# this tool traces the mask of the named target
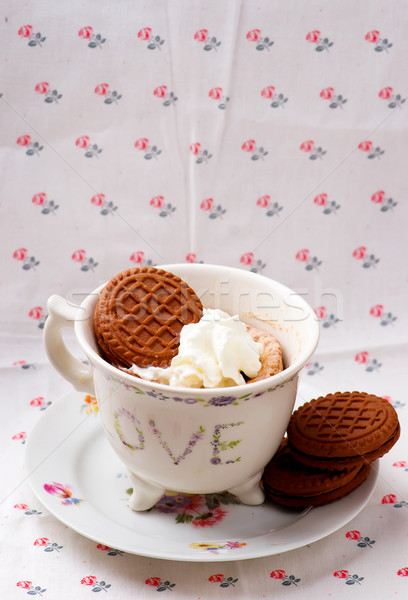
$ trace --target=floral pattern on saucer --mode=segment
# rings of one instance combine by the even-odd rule
[[[63,499],[62,504],[67,506],[74,505],[79,505],[84,500],[74,497],[71,490],[71,486],[66,484],[64,487],[61,483],[53,482],[51,483],[45,483],[43,486],[44,490],[51,495],[53,495]]]

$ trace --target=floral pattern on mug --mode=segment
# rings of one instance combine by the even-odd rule
[[[176,584],[172,582],[171,584],[169,580],[164,580],[164,581],[159,577],[149,577],[149,578],[145,580],[145,584],[157,588],[156,591],[160,592],[165,591],[167,590],[172,591]]]
[[[77,147],[86,151],[84,155],[85,157],[90,158],[94,157],[98,158],[98,156],[103,150],[99,148],[96,144],[91,144],[89,136],[85,135],[77,138],[75,144]]]
[[[247,140],[242,144],[241,149],[251,155],[251,160],[256,161],[260,159],[264,160],[264,157],[268,155],[268,151],[267,151],[262,147],[257,147],[255,140],[251,139]]]
[[[213,50],[217,53],[217,48],[221,45],[221,41],[217,41],[216,37],[209,35],[208,29],[202,29],[195,32],[194,36],[194,40],[199,41],[197,42],[203,43],[203,51],[209,51]]]
[[[151,259],[147,259],[144,252],[142,251],[137,251],[133,253],[132,254],[129,258],[130,261],[141,266],[153,266],[153,262]]]
[[[117,92],[116,90],[112,91],[108,88],[110,87],[108,83],[102,83],[95,86],[94,93],[104,98],[104,104],[114,104],[112,103],[118,104],[118,100],[122,99],[122,95]]]
[[[174,94],[173,92],[168,92],[168,89],[166,85],[162,85],[154,89],[153,94],[154,96],[163,100],[163,106],[167,107],[170,106],[175,103],[178,99]]]
[[[346,584],[348,585],[352,585],[356,583],[360,585],[362,580],[363,582],[364,578],[365,577],[360,577],[356,574],[350,575],[348,570],[338,570],[333,573],[333,576],[337,578],[338,579],[344,579]]]
[[[144,152],[144,159],[149,160],[153,158],[157,161],[157,157],[163,152],[155,145],[151,145],[147,138],[140,138],[134,143],[134,147],[138,150]]]
[[[381,39],[381,33],[377,30],[373,30],[368,32],[365,36],[365,40],[370,43],[375,44],[373,49],[377,52],[381,52],[384,51],[388,54],[388,49],[394,45],[391,42],[390,44],[387,38]]]
[[[22,270],[35,270],[35,267],[39,265],[41,261],[37,261],[34,256],[28,256],[28,250],[25,248],[20,248],[15,250],[13,254],[13,258],[18,261],[22,262]]]
[[[267,36],[262,38],[262,33],[260,29],[252,29],[246,34],[246,38],[248,41],[256,43],[255,49],[260,51],[267,50],[269,53],[270,47],[275,43]]]
[[[378,95],[382,100],[388,101],[388,107],[392,109],[397,107],[402,108],[402,104],[405,103],[406,99],[402,98],[401,94],[394,94],[392,87],[386,87],[381,89]]]
[[[302,580],[299,578],[297,578],[293,575],[287,575],[285,571],[286,570],[278,569],[271,572],[270,575],[271,578],[281,582],[282,585],[287,586],[293,585],[297,586],[297,584]]]
[[[336,214],[338,209],[340,209],[341,206],[334,201],[329,201],[327,193],[321,193],[316,196],[313,201],[316,205],[323,208],[323,214]]]
[[[176,211],[176,207],[175,207],[170,203],[165,203],[165,199],[163,195],[159,195],[152,198],[149,203],[153,208],[160,209],[159,216],[162,217],[172,216],[172,214]]]
[[[43,484],[44,490],[49,494],[63,499],[61,504],[69,506],[74,505],[78,506],[83,500],[72,496],[74,495],[71,490],[71,486],[65,485],[55,482]]]
[[[379,147],[380,146],[375,147],[373,142],[368,140],[364,140],[358,145],[358,149],[363,152],[367,152],[367,158],[370,159],[378,158],[386,152]]]
[[[47,200],[47,196],[46,193],[36,193],[32,198],[32,203],[37,206],[42,206],[41,214],[48,215],[46,214],[51,214],[55,215],[55,211],[60,207],[52,200]]]
[[[250,252],[245,252],[240,258],[240,263],[245,266],[249,266],[251,272],[260,273],[266,268],[266,264],[260,259],[256,260],[255,259],[254,253]]]
[[[234,578],[230,576],[226,577],[222,574],[220,573],[216,573],[218,574],[211,575],[207,580],[213,583],[218,583],[221,587],[225,588],[230,586],[235,587],[235,585],[238,581],[238,578]]]
[[[222,110],[226,108],[229,101],[229,97],[223,93],[223,89],[220,87],[215,87],[210,90],[208,95],[212,100],[216,100],[218,103],[218,108]]]
[[[39,156],[40,151],[44,150],[42,145],[41,147],[39,142],[31,142],[31,135],[24,135],[17,138],[16,143],[21,146],[26,148],[26,155],[31,156],[35,155]]]
[[[333,46],[333,42],[330,42],[329,38],[322,36],[320,30],[313,30],[307,34],[305,39],[310,43],[316,44],[315,51],[320,52],[325,51],[329,52],[329,48]]]
[[[386,326],[396,321],[397,317],[390,312],[385,312],[383,305],[378,304],[371,307],[369,313],[373,317],[381,319],[379,325]]]
[[[37,84],[34,89],[37,93],[44,96],[44,101],[49,104],[54,102],[58,105],[58,100],[62,98],[62,94],[59,94],[56,89],[51,90],[49,83],[44,81]]]
[[[96,206],[101,209],[100,214],[104,216],[109,215],[109,214],[114,215],[118,208],[112,201],[107,202],[105,194],[101,193],[93,195],[90,201],[92,205]]]
[[[51,543],[49,539],[45,537],[41,537],[43,538],[38,538],[34,541],[33,545],[38,547],[42,547],[45,552],[51,552],[55,551],[59,553],[59,551],[64,547],[55,542]]]
[[[81,28],[78,32],[78,36],[88,42],[88,48],[94,48],[98,47],[103,50],[102,44],[106,43],[106,38],[102,37],[102,35],[98,33],[99,34],[94,34],[92,26],[86,26]]]
[[[326,150],[323,150],[322,146],[317,146],[313,140],[305,140],[300,146],[300,150],[306,153],[310,153],[308,158],[311,160],[315,160],[318,158],[322,159],[322,157],[326,154]]]
[[[18,581],[15,585],[21,589],[28,590],[26,594],[33,595],[37,595],[42,596],[43,593],[46,592],[46,589],[41,587],[42,586],[34,586],[31,581],[24,580],[22,581]]]
[[[256,205],[262,208],[267,208],[265,215],[269,217],[274,216],[279,216],[279,213],[283,210],[283,206],[279,205],[278,202],[271,202],[271,197],[268,195],[263,195],[256,200]]]
[[[380,259],[376,258],[374,254],[368,254],[366,246],[360,246],[354,250],[352,254],[353,258],[358,260],[362,260],[362,267],[367,269],[368,268],[374,267],[379,263]]]
[[[18,34],[21,38],[28,39],[28,46],[32,47],[37,46],[42,47],[42,43],[47,39],[39,32],[33,33],[33,25],[24,25],[18,30]]]
[[[318,270],[318,267],[323,263],[315,255],[314,257],[310,256],[310,250],[306,249],[302,249],[297,252],[294,258],[299,261],[305,263],[305,269],[309,271],[314,269]]]
[[[386,194],[384,190],[380,190],[376,192],[371,196],[371,201],[375,204],[379,204],[381,212],[386,212],[396,207],[398,203],[390,197],[386,199]]]
[[[356,530],[351,530],[346,533],[345,536],[348,539],[357,542],[357,546],[361,548],[372,548],[375,543],[375,540],[372,540],[368,537],[362,537],[360,531]]]
[[[138,31],[137,35],[139,40],[143,41],[148,42],[147,49],[152,50],[156,49],[161,50],[161,46],[163,45],[165,40],[158,35],[153,33],[151,27],[145,27]]]
[[[371,359],[368,351],[362,351],[355,355],[354,359],[358,364],[365,365],[365,370],[368,372],[380,371],[379,370],[382,365],[377,359]]]
[[[284,108],[285,104],[288,100],[288,98],[284,96],[284,94],[276,92],[276,88],[271,85],[262,89],[261,94],[262,98],[271,99],[274,101],[269,105],[273,108],[277,108],[280,107]]]
[[[38,327],[41,329],[45,328],[44,327],[45,322],[47,318],[47,314],[46,314],[41,306],[37,306],[35,307],[34,307],[29,311],[28,316],[32,319],[38,321]]]
[[[102,580],[101,581],[97,581],[97,577],[93,575],[89,575],[84,577],[81,579],[81,584],[84,585],[88,586],[92,586],[92,591],[95,592],[105,591],[106,592],[111,586],[111,584],[109,584]]]
[[[340,320],[333,313],[329,314],[325,306],[320,306],[316,308],[315,307],[314,311],[317,317],[321,324],[325,328],[334,327]]]
[[[74,251],[70,258],[74,261],[81,264],[81,271],[87,271],[91,270],[92,272],[98,265],[97,261],[96,263],[93,258],[87,258],[85,249],[79,249]]]
[[[222,208],[221,204],[214,206],[214,198],[207,198],[200,203],[200,209],[204,211],[209,213],[208,215],[210,219],[222,218],[222,215],[226,214],[226,209]]]
[[[191,154],[195,157],[195,162],[198,164],[207,163],[208,161],[212,156],[213,155],[209,153],[207,149],[202,149],[201,144],[201,143],[196,142],[198,143],[192,143],[190,146],[190,150]]]
[[[334,109],[338,107],[343,108],[343,105],[348,101],[340,94],[335,94],[334,88],[330,87],[321,90],[320,94],[320,98],[331,101],[329,105],[330,109]]]

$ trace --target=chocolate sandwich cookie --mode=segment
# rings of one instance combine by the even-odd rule
[[[203,306],[196,294],[182,279],[167,271],[151,267],[130,268],[113,277],[102,291],[94,312],[94,330],[98,344],[106,360],[119,367],[130,367],[134,364],[143,367],[151,366],[167,367],[178,351],[181,329],[186,324],[198,322],[203,315]]]
[[[278,504],[295,508],[303,508],[309,506],[320,506],[342,498],[358,487],[368,476],[371,466],[366,464],[339,470],[322,470],[304,466],[293,457],[286,439],[285,439],[277,453],[265,468],[262,481],[266,496]]]
[[[361,465],[379,458],[389,451],[399,438],[400,428],[396,411],[388,401],[374,395],[356,391],[354,392],[339,392],[315,399],[305,404],[293,413],[287,431],[289,446],[296,459],[306,465],[318,468],[327,469]]]

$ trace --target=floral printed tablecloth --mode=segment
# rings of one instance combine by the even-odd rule
[[[403,24],[408,12],[405,2],[299,1],[236,0],[176,1],[28,2],[3,3],[0,26],[2,45],[0,90],[2,199],[1,387],[3,411],[0,460],[2,472],[0,589],[5,597],[86,598],[96,591],[111,598],[152,598],[158,592],[178,598],[287,598],[407,597],[408,589],[407,523],[408,463],[406,380],[407,349],[406,140],[408,128],[406,62],[408,41]],[[200,564],[175,562],[130,555],[83,538],[59,522],[38,502],[26,479],[24,456],[26,438],[47,409],[71,388],[47,363],[41,340],[48,296],[57,292],[74,302],[127,266],[185,262],[219,263],[263,273],[299,291],[310,302],[321,322],[321,343],[302,378],[322,392],[359,389],[386,397],[398,411],[403,433],[399,442],[382,461],[382,473],[369,505],[351,522],[327,538],[294,551],[255,560]],[[204,525],[215,527],[217,513]]]

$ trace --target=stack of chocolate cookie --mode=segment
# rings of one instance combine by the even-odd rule
[[[372,462],[389,451],[399,438],[400,428],[396,411],[388,401],[377,396],[361,392],[339,392],[309,401],[293,413],[287,431],[287,437],[274,457],[265,469],[263,477],[263,486],[268,497],[279,504],[297,508],[322,505],[343,497],[361,484],[367,477],[370,471]]]

